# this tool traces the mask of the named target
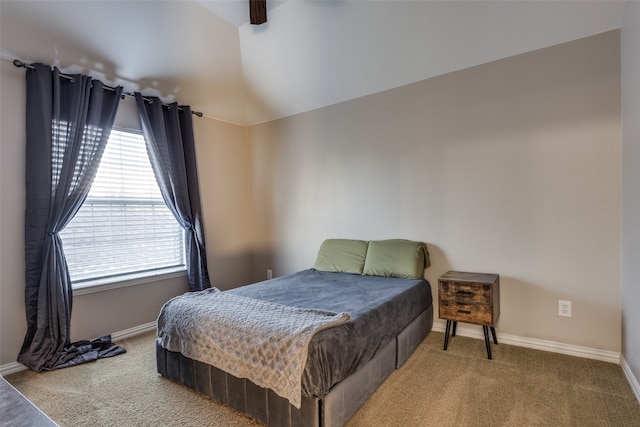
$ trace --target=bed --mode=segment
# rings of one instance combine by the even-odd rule
[[[433,317],[431,287],[422,275],[430,263],[425,243],[403,240],[367,241],[329,238],[322,244],[314,267],[288,275],[222,292],[214,289],[179,296],[165,304],[158,319],[158,338],[156,342],[157,369],[160,374],[208,396],[269,426],[342,426],[394,370],[403,364],[431,330]],[[301,352],[277,357],[263,348],[281,339],[282,333],[260,331],[257,338],[241,339],[252,334],[227,318],[225,310],[259,326],[282,322],[296,324],[292,329],[304,331],[305,335],[299,339]],[[256,343],[247,355],[237,353],[226,340],[239,334],[242,349]],[[302,316],[309,323],[299,327],[297,316]],[[278,311],[276,320],[262,318]],[[268,360],[255,361],[266,354]],[[229,330],[222,330],[226,324],[232,325]],[[268,341],[263,338],[269,334],[274,334]],[[250,314],[241,314],[244,306]]]

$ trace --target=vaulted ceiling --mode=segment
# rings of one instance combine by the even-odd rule
[[[63,71],[88,73],[112,83],[123,84],[126,90],[135,90],[188,104],[208,116],[238,124],[248,125],[275,119],[389,89],[443,74],[621,27],[624,2],[612,0],[592,1],[528,1],[524,0],[496,1],[308,0],[268,1],[268,22],[259,26],[249,25],[248,0],[118,1],[23,1],[1,0],[0,5],[0,55],[5,61],[16,58],[29,62],[39,61],[59,66]]]

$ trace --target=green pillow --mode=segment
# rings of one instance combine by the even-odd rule
[[[316,270],[334,272],[362,274],[368,247],[368,242],[361,240],[339,239],[327,239],[322,243],[314,267]]]
[[[370,241],[366,257],[363,274],[368,275],[403,278],[423,278],[424,273],[424,269],[430,266],[429,256],[426,244],[402,239],[392,239],[394,240]]]

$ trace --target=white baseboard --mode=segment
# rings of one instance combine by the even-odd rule
[[[618,364],[620,364],[620,353],[616,352],[579,346],[557,342],[497,333],[498,342],[502,343],[568,355],[603,361]],[[484,340],[483,329],[479,326],[458,323],[456,330],[456,335],[480,339]],[[445,322],[436,321],[433,326],[433,330],[445,333]]]
[[[25,366],[18,362],[13,362],[8,364],[2,365],[0,365],[0,376],[4,376],[12,374],[27,369]]]
[[[617,352],[572,345],[551,341],[529,338],[497,333],[498,340],[502,343],[558,353],[619,364],[622,366],[624,373],[637,398],[640,402],[640,385],[622,356]],[[148,323],[121,331],[112,334],[112,340],[116,341],[129,338],[155,330],[157,322]],[[457,324],[456,335],[479,339],[485,339],[481,328],[470,325]],[[28,369],[17,361],[5,365],[0,365],[0,375],[4,376]],[[433,325],[433,331],[445,332],[445,323],[437,321]]]
[[[640,384],[634,375],[630,367],[623,356],[621,356],[620,361],[621,366],[626,377],[633,391],[638,402],[640,403]]]
[[[141,325],[121,331],[112,334],[112,340],[116,341],[129,338],[148,332],[152,331],[156,329],[156,321],[145,324]]]
[[[141,325],[111,334],[112,341],[116,341],[129,338],[148,332],[152,331],[156,329],[156,321]],[[0,376],[4,376],[12,374],[27,369],[24,365],[18,362],[14,362],[4,365],[0,365]]]

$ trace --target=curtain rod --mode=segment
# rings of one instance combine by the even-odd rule
[[[13,61],[13,65],[18,68],[35,69],[32,65],[24,63],[23,61],[16,59]],[[73,77],[66,74],[60,73],[59,75],[60,77],[68,80],[73,81]],[[122,92],[121,99],[125,99],[125,96],[132,97],[136,96],[132,93],[126,92]],[[105,85],[103,85],[103,89],[114,92],[116,88]],[[195,111],[190,112],[198,117],[202,117],[204,113]],[[143,97],[143,100],[150,103],[152,100],[146,97]],[[162,103],[164,104],[161,105],[169,107],[171,105]],[[177,108],[181,110],[183,108],[179,107]]]

